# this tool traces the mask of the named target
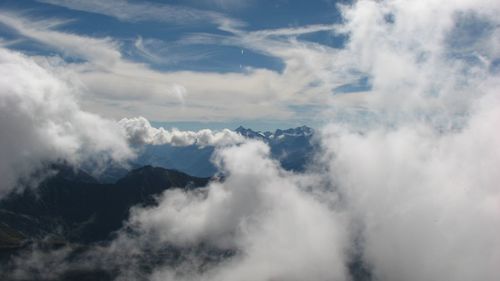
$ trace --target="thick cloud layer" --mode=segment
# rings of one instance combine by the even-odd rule
[[[206,258],[203,254],[194,257],[190,260],[174,267],[168,266],[156,268],[152,276],[152,280],[326,280],[348,280],[348,276],[345,261],[349,244],[343,215],[332,208],[336,197],[317,196],[310,190],[315,190],[317,179],[312,176],[300,176],[289,173],[280,168],[278,163],[270,159],[269,147],[261,142],[251,141],[243,145],[220,150],[215,154],[219,165],[228,178],[223,182],[215,182],[203,189],[190,192],[179,190],[170,190],[163,195],[158,207],[146,209],[135,209],[130,220],[131,227],[143,235],[138,239],[157,242],[156,247],[167,244],[182,248],[197,247],[201,244],[215,251],[232,253],[230,257],[201,270],[192,264],[202,264]],[[152,246],[148,243],[146,247],[150,252]],[[140,244],[136,241],[128,241],[135,245]],[[187,276],[182,277],[187,267]]]
[[[348,22],[343,28],[352,36],[344,52],[355,55],[355,66],[369,77],[373,85],[366,102],[371,111],[351,116],[350,120],[372,118],[368,123],[356,122],[333,123],[323,130],[323,165],[328,167],[329,176],[347,205],[347,209],[361,238],[362,259],[370,268],[375,280],[496,280],[500,273],[496,265],[500,264],[500,195],[498,166],[500,168],[500,135],[496,128],[500,121],[499,73],[497,67],[500,54],[500,39],[498,15],[500,6],[492,1],[390,1],[383,2],[361,1],[344,11]]]
[[[158,128],[152,127],[148,120],[143,117],[139,117],[135,118],[124,118],[117,123],[126,131],[127,137],[130,143],[136,145],[152,144],[155,145],[170,144],[174,146],[181,146],[196,145],[201,147],[208,146],[225,146],[241,143],[245,140],[243,136],[235,132],[228,129],[225,129],[221,131],[213,131],[209,129],[204,129],[196,132],[192,131],[182,131],[175,129],[169,131],[162,128]]]
[[[2,157],[0,164],[0,197],[12,190],[20,178],[28,176],[43,165],[54,161],[63,160],[76,165],[85,160],[101,161],[110,159],[120,161],[133,155],[127,144],[122,130],[114,122],[103,119],[96,115],[84,111],[79,108],[74,96],[75,89],[66,78],[43,67],[36,63],[30,58],[16,52],[0,49],[0,153]]]
[[[326,130],[325,145],[329,153],[327,163],[332,181],[336,183],[349,206],[349,212],[360,229],[364,251],[363,258],[379,280],[495,280],[500,272],[496,265],[500,263],[500,239],[497,234],[500,227],[500,190],[498,185],[500,177],[497,171],[500,164],[500,134],[492,133],[500,120],[500,107],[494,106],[473,117],[462,131],[442,134],[425,125],[417,127],[403,126],[396,129],[376,129],[361,134],[333,126]]]

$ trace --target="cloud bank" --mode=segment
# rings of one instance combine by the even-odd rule
[[[242,143],[246,140],[243,136],[236,132],[226,129],[219,131],[213,131],[209,129],[205,129],[198,131],[181,131],[176,129],[168,130],[161,128],[152,127],[148,120],[143,117],[138,117],[136,118],[123,118],[118,123],[125,131],[129,142],[134,145],[141,145],[150,144],[155,145],[170,144],[174,146],[183,146],[196,145],[200,147],[211,146],[226,146]]]
[[[495,127],[500,120],[499,73],[493,69],[500,55],[499,20],[494,14],[499,12],[500,6],[490,1],[422,1],[414,2],[392,1],[359,1],[343,10],[347,23],[341,28],[351,36],[344,52],[354,58],[359,71],[370,77],[372,87],[366,98],[367,110],[363,112],[351,112],[348,121],[332,123],[323,130],[323,153],[320,160],[333,185],[344,200],[354,228],[359,235],[358,242],[362,250],[361,258],[376,280],[494,280],[500,272],[496,266],[500,261],[500,238],[495,234],[500,227],[500,178],[496,170],[500,163],[499,135]]]
[[[129,225],[139,236],[125,236],[114,242],[112,249],[123,248],[156,252],[167,244],[182,249],[204,247],[198,253],[177,264],[168,264],[156,267],[149,278],[153,280],[348,280],[348,271],[345,264],[349,243],[346,222],[342,213],[335,210],[332,204],[336,199],[334,194],[318,196],[309,190],[315,189],[316,179],[311,175],[305,176],[295,175],[282,169],[276,161],[271,160],[269,147],[262,142],[250,141],[244,144],[218,150],[215,156],[218,165],[227,177],[224,182],[214,182],[205,188],[188,192],[178,189],[166,191],[159,200],[159,206],[145,209],[137,207],[133,210]],[[211,254],[217,262],[207,261]]]
[[[20,178],[27,177],[37,169],[48,163],[63,160],[75,165],[87,160],[99,161],[104,160],[112,160],[121,161],[133,156],[123,132],[115,122],[101,118],[97,115],[81,110],[74,95],[77,90],[76,85],[70,83],[68,79],[61,74],[54,72],[39,65],[34,60],[19,53],[10,51],[2,48],[0,52],[0,129],[2,137],[0,139],[0,153],[2,157],[0,164],[0,196],[4,195],[13,189]]]

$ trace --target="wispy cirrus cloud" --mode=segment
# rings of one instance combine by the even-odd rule
[[[322,106],[334,87],[345,84],[345,76],[338,76],[327,74],[333,70],[330,60],[337,50],[315,43],[298,40],[297,35],[327,30],[332,27],[322,25],[299,28],[252,32],[228,29],[234,35],[223,37],[214,44],[239,46],[280,59],[285,63],[285,69],[281,71],[247,67],[238,72],[221,73],[213,72],[179,71],[164,72],[153,69],[142,62],[136,62],[123,56],[120,42],[110,38],[96,38],[63,32],[49,26],[40,25],[32,18],[9,12],[3,12],[0,17],[0,21],[14,29],[23,37],[40,42],[64,55],[80,58],[85,62],[75,62],[67,61],[64,65],[59,65],[80,79],[92,98],[84,100],[86,107],[111,117],[136,116],[148,111],[147,119],[177,121],[206,119],[216,121],[226,120],[230,118],[251,119],[265,118],[272,119],[283,119],[294,118],[293,106],[317,105]],[[139,40],[135,42],[137,50],[151,59],[163,56],[145,48],[143,41]],[[193,37],[175,43],[181,46],[190,40],[199,40]],[[204,35],[204,37],[218,40],[216,36]],[[177,89],[184,89],[181,95]],[[136,103],[130,104],[133,99]]]
[[[185,44],[174,42],[167,42],[159,39],[149,38],[144,38],[140,36],[134,41],[134,49],[132,52],[154,65],[169,66],[176,66],[183,65],[187,62],[198,62],[203,60],[210,59],[215,51],[211,50],[202,50],[187,48]]]
[[[27,20],[21,13],[5,12],[0,12],[0,22],[10,27],[24,37],[31,39],[52,47],[66,56],[80,58],[99,64],[106,65],[111,65],[120,60],[122,56],[119,49],[118,43],[110,38],[95,38],[68,33],[59,32],[54,30],[54,28],[68,22],[59,20],[58,19],[37,21],[33,25],[33,21]]]
[[[197,24],[209,22],[218,25],[224,25],[239,26],[243,24],[242,22],[231,18],[221,13],[178,5],[164,4],[148,2],[136,2],[124,0],[111,1],[109,0],[102,1],[96,0],[85,1],[71,0],[37,0],[38,2],[60,6],[70,9],[92,13],[100,14],[116,18],[122,21],[138,22],[143,21],[153,21],[176,24]]]
[[[239,10],[247,8],[256,5],[254,4],[260,0],[197,0],[193,1],[191,0],[192,3],[197,3],[197,4],[201,3],[206,5],[209,6],[214,6],[221,9],[226,10]]]

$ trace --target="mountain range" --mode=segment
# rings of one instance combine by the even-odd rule
[[[217,170],[210,160],[214,147],[199,148],[195,146],[179,147],[168,145],[148,145],[141,150],[138,158],[132,165],[132,169],[112,165],[103,173],[96,177],[86,171],[85,167],[79,168],[72,167],[64,163],[51,164],[46,167],[51,174],[35,187],[26,188],[20,192],[14,193],[0,201],[0,280],[113,280],[117,273],[112,270],[99,268],[64,272],[47,279],[39,268],[23,265],[29,272],[30,278],[14,279],[12,273],[17,264],[13,261],[36,250],[42,253],[50,253],[62,248],[71,250],[69,257],[83,256],[93,247],[113,240],[117,231],[122,231],[129,216],[130,209],[134,206],[151,206],[156,204],[155,198],[166,190],[171,188],[192,189],[206,186],[210,180],[224,180],[224,175],[217,175]],[[270,146],[272,156],[281,162],[284,169],[298,171],[305,169],[314,149],[313,138],[314,130],[305,126],[292,129],[269,132],[259,132],[240,127],[235,130],[245,137],[262,140]],[[227,255],[231,253],[215,253],[214,259],[220,254]],[[175,253],[176,249],[169,249],[167,253]]]
[[[240,126],[235,131],[248,138],[261,140],[269,145],[271,151],[272,157],[278,160],[284,169],[295,171],[303,171],[312,156],[314,148],[313,136],[315,131],[312,128],[305,126],[283,130],[279,129],[273,132],[261,132]],[[211,177],[217,173],[217,169],[210,160],[215,148],[211,146],[201,148],[195,145],[180,147],[167,144],[161,145],[146,145],[140,150],[138,158],[134,161],[134,165],[140,166],[149,165],[178,170],[194,176],[203,177]]]
[[[114,231],[120,228],[122,222],[127,218],[129,209],[136,204],[154,204],[154,197],[169,188],[194,188],[206,185],[210,179],[218,172],[210,160],[215,147],[200,148],[195,146],[179,147],[168,145],[148,145],[140,153],[138,158],[133,164],[134,169],[130,170],[119,166],[110,166],[104,174],[97,178],[83,169],[79,169],[63,164],[54,164],[47,167],[48,170],[55,171],[55,175],[47,178],[35,188],[26,188],[23,192],[14,193],[0,201],[0,249],[19,247],[19,241],[49,235],[62,237],[66,240],[86,243],[105,239]],[[272,156],[278,160],[286,170],[303,170],[312,154],[314,147],[312,140],[314,130],[305,126],[284,130],[277,130],[273,132],[260,132],[239,126],[235,131],[248,138],[262,140],[270,146]]]
[[[134,205],[150,205],[155,203],[154,197],[171,188],[194,188],[206,185],[210,178],[193,177],[181,172],[158,167],[146,166],[132,170],[119,180],[112,184],[101,183],[85,172],[65,165],[52,165],[51,170],[56,174],[41,182],[37,188],[26,188],[22,193],[15,193],[0,201],[0,248],[16,247],[15,239],[6,239],[9,233],[19,233],[15,237],[23,237],[27,239],[34,239],[48,235],[62,238],[68,241],[83,243],[93,242],[107,239],[111,233],[121,227],[123,221],[127,219],[129,210]]]
[[[209,178],[193,177],[181,172],[148,165],[131,171],[113,184],[101,183],[84,171],[62,164],[48,166],[52,175],[44,180],[35,188],[27,188],[18,193],[14,193],[0,201],[0,280],[113,280],[114,274],[108,269],[92,268],[83,270],[63,272],[48,279],[42,269],[27,264],[21,266],[25,272],[29,272],[29,278],[17,278],[14,271],[20,266],[16,263],[25,255],[57,253],[58,249],[68,249],[71,253],[66,258],[83,256],[97,245],[112,241],[115,232],[123,228],[132,206],[149,206],[157,204],[154,198],[169,188],[195,189],[204,186],[209,182]]]

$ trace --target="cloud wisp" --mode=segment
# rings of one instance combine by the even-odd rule
[[[121,59],[122,56],[119,50],[117,43],[109,38],[95,38],[66,33],[58,32],[51,29],[63,23],[58,20],[52,20],[40,21],[33,25],[30,21],[23,18],[20,14],[14,13],[0,12],[0,22],[11,27],[23,36],[30,38],[41,43],[51,46],[60,52],[65,56],[74,58],[78,58],[94,62],[101,66],[114,64]]]
[[[180,24],[184,25],[189,24],[212,23],[216,25],[241,26],[243,23],[217,12],[187,7],[186,6],[147,2],[133,2],[125,0],[101,1],[89,0],[91,1],[65,0],[36,0],[40,2],[60,6],[70,9],[104,15],[113,17],[123,21],[135,22],[148,21],[154,21],[167,23]]]
[[[59,31],[53,25],[41,24],[35,19],[12,12],[3,12],[0,16],[0,21],[18,32],[20,36],[39,42],[59,52],[66,61],[62,68],[78,77],[86,87],[88,96],[82,106],[87,109],[97,112],[104,116],[118,119],[127,116],[148,113],[145,117],[151,120],[190,121],[202,119],[206,120],[223,121],[234,118],[245,119],[269,119],[280,120],[296,118],[293,107],[314,106],[323,106],[334,88],[356,79],[346,74],[347,61],[335,55],[337,50],[320,44],[299,40],[297,36],[306,34],[331,30],[335,26],[325,25],[315,25],[297,28],[245,32],[238,27],[222,25],[218,28],[233,35],[219,37],[209,34],[194,35],[175,42],[176,46],[185,46],[189,44],[208,44],[237,46],[281,60],[286,64],[283,72],[260,68],[244,67],[241,72],[218,73],[214,72],[180,71],[164,72],[156,70],[141,62],[136,62],[124,57],[120,42],[111,38],[96,38]],[[137,40],[135,45],[139,53],[150,61],[163,56],[146,49],[143,42],[151,42],[146,38]],[[181,86],[185,94],[179,99],[178,90]],[[129,105],[131,100],[137,101],[133,106]],[[330,62],[335,57],[336,65]],[[162,61],[177,61],[167,58]],[[312,112],[308,118],[315,118]]]

